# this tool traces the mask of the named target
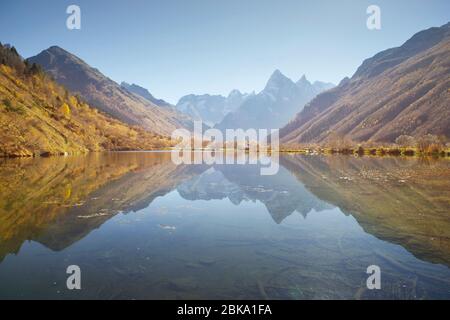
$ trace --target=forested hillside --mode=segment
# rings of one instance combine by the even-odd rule
[[[64,88],[53,81],[38,65],[29,63],[21,58],[14,47],[0,45],[0,156],[28,156],[58,154],[71,154],[91,151],[112,150],[149,149],[166,147],[170,145],[170,140],[162,136],[150,133],[140,128],[127,125],[104,114],[90,106],[79,97],[72,95]]]

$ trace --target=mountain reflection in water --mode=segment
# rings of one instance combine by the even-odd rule
[[[328,298],[397,299],[450,298],[450,165],[446,160],[325,156],[281,155],[279,174],[261,177],[259,165],[174,165],[168,152],[134,153],[130,152],[59,158],[8,160],[0,164],[0,298],[139,298],[324,299]],[[78,292],[65,290],[65,268],[70,264],[81,265],[84,288]],[[365,290],[366,268],[374,263],[382,269],[382,291]]]

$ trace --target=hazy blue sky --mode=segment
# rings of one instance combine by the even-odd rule
[[[351,76],[363,60],[384,49],[400,45],[417,31],[434,26],[440,26],[450,20],[450,0],[342,0],[313,0],[309,1],[293,0],[137,0],[117,1],[87,0],[42,0],[38,1],[10,0],[0,0],[0,42],[13,44],[23,56],[28,57],[36,54],[52,45],[58,45],[77,55],[117,82],[124,81],[133,82],[148,88],[155,95],[175,103],[183,95],[193,93],[227,94],[233,88],[243,91],[261,90],[271,73],[277,68],[295,81],[305,73],[310,80],[330,81],[337,83],[345,76]],[[371,3],[381,6],[382,26],[381,31],[369,31],[366,27],[366,9]],[[65,24],[67,18],[66,9],[69,4],[80,5],[82,13],[82,29],[69,31]]]

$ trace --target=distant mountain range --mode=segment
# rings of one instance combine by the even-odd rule
[[[128,88],[126,89],[104,75],[98,70],[90,66],[85,62],[76,56],[57,46],[53,46],[43,51],[39,54],[28,59],[29,62],[38,64],[60,84],[64,86],[73,93],[78,94],[91,105],[108,114],[118,119],[131,125],[138,125],[150,131],[160,134],[169,135],[177,128],[185,128],[192,129],[192,119],[172,108],[165,108],[158,105],[152,101],[153,97],[149,99],[144,98],[139,94],[134,93]],[[137,89],[137,87],[132,87],[131,90]]]
[[[274,129],[279,128],[286,124],[296,113],[302,109],[304,105],[318,94],[325,90],[332,88],[334,85],[330,83],[318,82],[310,83],[305,76],[295,83],[290,79],[282,74],[278,69],[271,76],[265,87],[260,93],[248,97],[239,107],[236,111],[227,114],[223,120],[218,124],[215,127],[221,130],[242,128],[243,129],[253,128]]]
[[[338,138],[345,138],[356,141],[394,142],[399,135],[408,135],[417,137],[429,134],[450,136],[450,22],[441,27],[434,27],[416,34],[401,46],[383,51],[364,61],[353,76],[345,79],[336,87],[317,96],[285,126],[280,131],[281,142],[287,144],[311,143],[310,142],[327,144]]]
[[[238,90],[232,90],[227,97],[220,95],[211,95],[207,94],[201,95],[196,95],[192,94],[184,96],[180,99],[176,106],[178,110],[189,115],[196,120],[201,120],[210,126],[212,126],[220,122],[228,113],[233,112],[240,107],[243,102],[254,95],[253,93],[250,94],[242,93]]]

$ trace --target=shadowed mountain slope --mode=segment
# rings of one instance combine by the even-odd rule
[[[106,113],[122,121],[132,125],[138,125],[149,131],[166,135],[170,135],[177,128],[185,128],[192,129],[193,125],[191,120],[188,116],[169,108],[160,107],[148,100],[138,95],[132,93],[104,75],[98,70],[90,66],[85,62],[76,56],[57,46],[54,46],[42,51],[39,55],[27,59],[32,63],[38,64],[58,82],[72,92],[78,94],[93,106]]]
[[[162,99],[158,99],[153,96],[147,89],[135,84],[131,84],[124,82],[123,81],[120,85],[124,88],[128,90],[130,92],[142,97],[143,98],[160,107],[170,107],[168,108],[174,107],[169,103],[167,102]]]

